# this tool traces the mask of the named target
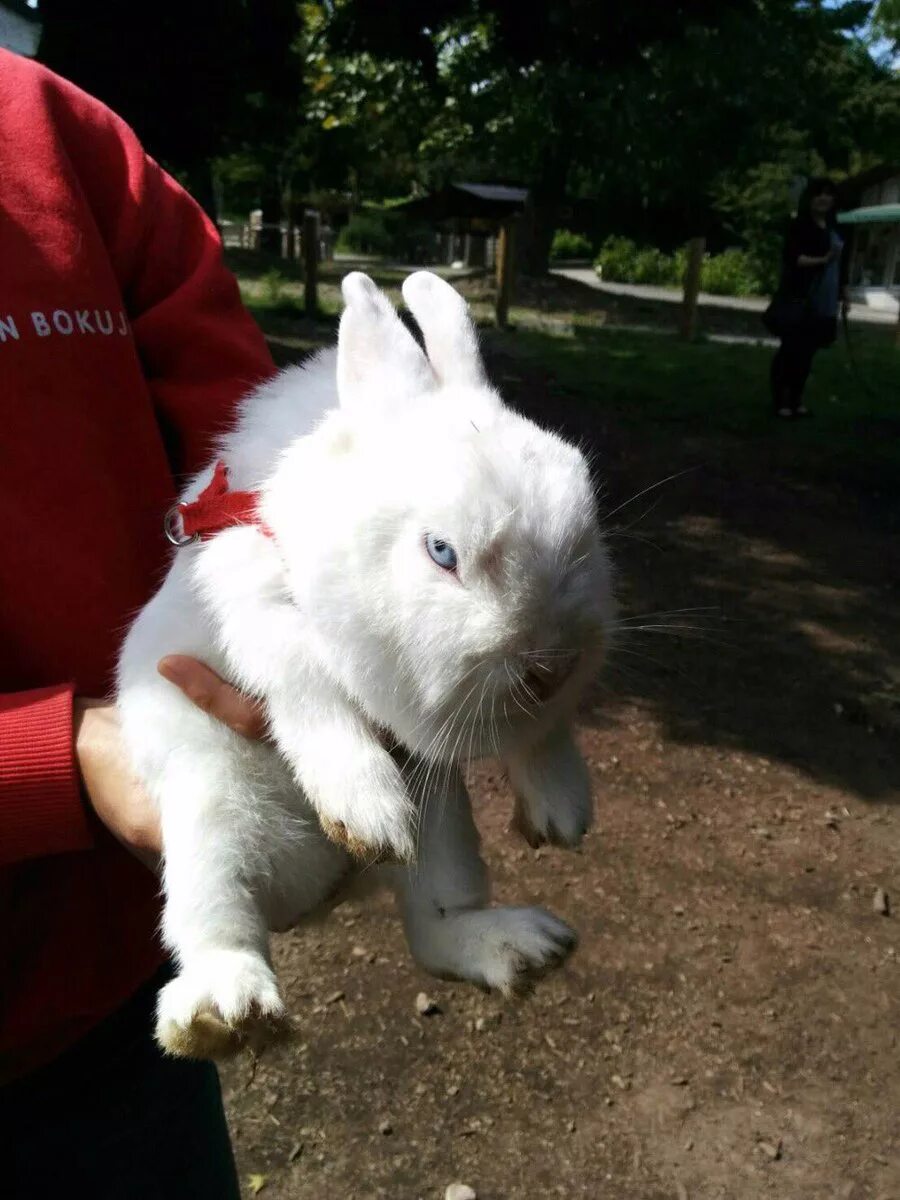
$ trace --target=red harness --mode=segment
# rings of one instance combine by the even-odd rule
[[[243,525],[255,525],[269,538],[273,533],[261,519],[258,511],[260,499],[259,492],[229,490],[227,466],[220,460],[216,465],[211,481],[194,501],[174,505],[166,514],[164,527],[167,538],[173,545],[182,546],[201,540],[207,540],[226,529]],[[181,534],[175,524],[176,518],[180,518]]]

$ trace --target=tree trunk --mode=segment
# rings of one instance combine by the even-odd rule
[[[194,199],[199,203],[213,222],[217,224],[218,216],[218,209],[211,164],[207,158],[195,163],[187,170],[189,190]]]
[[[549,269],[550,250],[556,226],[556,216],[558,204],[541,200],[533,203],[527,228],[526,239],[522,254],[522,266],[525,273],[534,276],[544,275]]]
[[[281,255],[281,238],[280,225],[282,213],[282,190],[278,175],[271,167],[266,173],[261,191],[262,227],[260,231],[259,247],[261,251]]]
[[[498,253],[496,269],[497,294],[495,308],[496,321],[499,328],[504,329],[508,327],[508,313],[513,291],[513,282],[515,258],[515,219],[509,219],[500,227],[498,239]]]
[[[532,181],[528,210],[526,216],[521,261],[523,270],[530,275],[543,275],[548,271],[552,241],[566,197],[566,189],[571,157],[568,139],[560,137],[555,143],[547,147],[541,159],[538,172]]]
[[[304,214],[302,244],[304,263],[304,304],[305,312],[308,317],[315,318],[318,314],[318,294],[317,289],[319,254],[319,242],[320,224],[318,211],[306,210]]]
[[[283,253],[286,260],[293,261],[297,257],[296,250],[297,205],[292,181],[289,176],[284,185],[282,196],[282,214],[286,227],[286,231],[283,240]]]
[[[697,314],[697,306],[705,246],[705,237],[695,237],[688,242],[686,267],[683,282],[683,298],[679,326],[680,336],[687,341],[693,340],[696,334]]]

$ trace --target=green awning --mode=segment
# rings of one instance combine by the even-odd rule
[[[900,204],[885,204],[873,206],[863,207],[838,214],[838,222],[844,224],[857,224],[881,222],[886,223],[900,222]]]

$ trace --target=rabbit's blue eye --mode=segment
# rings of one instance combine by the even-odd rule
[[[445,570],[454,571],[457,566],[457,555],[452,546],[446,541],[432,534],[427,534],[425,540],[426,549],[429,555],[436,564]]]

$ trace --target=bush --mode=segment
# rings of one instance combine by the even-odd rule
[[[628,238],[611,236],[603,244],[595,263],[603,278],[611,281],[666,286],[674,286],[680,283],[680,274],[683,270],[684,255],[682,251],[671,257],[652,247],[640,247]]]
[[[674,259],[655,248],[644,248],[639,250],[635,256],[633,266],[634,282],[641,284],[660,286],[671,286],[676,284]]]
[[[289,280],[276,268],[268,271],[261,277],[258,294],[249,302],[253,305],[281,315],[292,316],[296,315],[299,309],[298,301],[289,289]]]
[[[687,266],[687,251],[686,247],[679,247],[672,256],[672,286],[681,288],[684,282],[684,278]]]
[[[634,282],[634,261],[638,251],[636,244],[629,239],[612,235],[605,240],[595,261],[595,266],[603,279],[618,282]]]
[[[336,241],[336,249],[343,253],[373,255],[410,261],[423,261],[433,253],[434,236],[430,227],[411,221],[404,213],[387,209],[369,208],[355,213],[340,231]]]
[[[588,238],[580,234],[562,229],[555,232],[551,246],[550,255],[551,260],[560,260],[586,258],[590,258],[593,252],[593,248]]]
[[[759,278],[757,270],[746,252],[738,249],[729,249],[720,254],[708,256],[704,259],[701,274],[701,287],[704,291],[719,295],[741,296],[761,294],[766,290]]]
[[[346,225],[340,230],[335,247],[343,252],[390,256],[396,239],[396,231],[388,213],[377,210],[363,210],[352,215]]]
[[[284,300],[284,286],[287,281],[279,269],[271,269],[262,276],[260,282],[260,291],[261,297],[267,307],[278,307]]]
[[[603,244],[594,264],[603,279],[608,281],[674,287],[682,287],[687,258],[685,248],[680,248],[671,256],[651,247],[640,247],[628,238],[611,236]],[[755,262],[747,252],[737,249],[730,249],[718,255],[707,255],[704,259],[701,274],[701,289],[714,294],[740,296],[766,293],[767,287]]]

